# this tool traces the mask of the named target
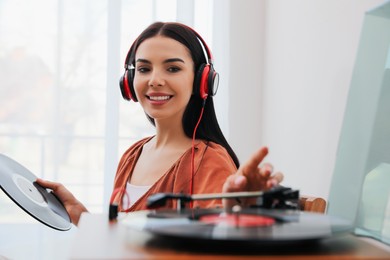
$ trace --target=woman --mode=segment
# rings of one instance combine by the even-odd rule
[[[156,135],[139,140],[125,152],[119,163],[114,183],[113,201],[118,202],[120,210],[127,212],[146,209],[146,200],[151,194],[163,192],[193,194],[241,191],[253,191],[267,189],[282,181],[282,173],[271,174],[273,170],[270,164],[259,165],[268,152],[266,147],[260,148],[247,163],[240,167],[237,157],[223,135],[216,118],[212,96],[215,94],[218,82],[218,74],[214,71],[211,53],[203,39],[192,29],[180,23],[167,23],[157,22],[145,29],[132,45],[126,58],[125,66],[126,70],[120,82],[123,97],[140,103],[149,119],[156,128]],[[77,225],[81,213],[88,210],[62,185],[38,179],[39,184],[53,190],[66,207],[73,223]],[[194,202],[193,207],[215,207],[223,204],[220,200]],[[176,201],[169,201],[166,207],[171,208],[176,207]],[[225,206],[231,206],[235,201],[225,201]],[[246,205],[252,202],[248,200],[242,202]]]

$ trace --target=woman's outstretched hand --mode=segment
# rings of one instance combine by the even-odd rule
[[[79,220],[82,213],[88,211],[82,203],[77,200],[71,192],[67,189],[65,187],[63,184],[49,181],[41,179],[38,178],[36,181],[38,184],[45,188],[51,189],[53,192],[57,197],[63,204],[70,217],[72,223],[76,225],[78,225]]]
[[[223,192],[257,191],[267,190],[279,184],[283,179],[283,174],[280,172],[273,172],[273,166],[268,163],[262,163],[264,159],[268,153],[268,147],[262,147],[255,153],[252,156],[245,164],[241,165],[236,173],[228,177],[224,184],[223,188]],[[256,203],[256,198],[240,198],[240,206],[248,206],[252,205]],[[223,202],[225,207],[230,208],[239,203],[233,199],[225,199]]]

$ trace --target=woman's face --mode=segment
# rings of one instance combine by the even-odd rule
[[[189,50],[181,43],[173,39],[162,36],[155,36],[142,42],[138,48],[135,57],[134,89],[137,97],[145,112],[157,122],[160,120],[182,120],[183,114],[191,96],[192,92],[194,77],[194,65]]]

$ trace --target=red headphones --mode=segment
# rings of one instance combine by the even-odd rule
[[[189,27],[188,27],[197,37],[202,44],[202,47],[205,52],[205,56],[207,63],[201,64],[197,71],[195,75],[193,89],[195,94],[204,100],[209,96],[214,96],[217,92],[219,81],[219,77],[218,73],[214,70],[213,65],[213,58],[210,50],[205,42],[202,38],[196,31]],[[131,55],[132,46],[129,51],[126,57],[125,64],[125,70],[124,74],[120,79],[120,88],[122,96],[125,100],[132,100],[136,102],[138,101],[135,93],[133,84],[135,65],[128,63]]]

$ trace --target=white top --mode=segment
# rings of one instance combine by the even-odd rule
[[[129,208],[130,207],[141,197],[148,191],[151,186],[152,185],[142,186],[134,185],[127,182],[126,187],[126,193],[123,197],[122,204],[122,208],[125,209]],[[127,200],[130,199],[130,201]]]

